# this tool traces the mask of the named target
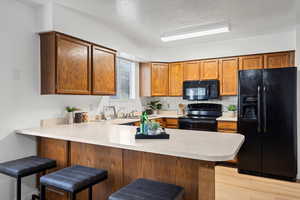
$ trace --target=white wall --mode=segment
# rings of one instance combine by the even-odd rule
[[[134,60],[143,60],[147,55],[142,47],[136,45],[133,41],[129,39],[120,32],[100,22],[100,20],[86,14],[84,14],[74,10],[57,4],[53,4],[53,24],[54,30],[69,34],[86,40],[91,41],[110,48],[116,49],[121,55],[128,54],[134,57]]]
[[[0,53],[1,57],[0,78],[1,97],[0,100],[0,162],[36,154],[36,144],[35,139],[14,134],[15,129],[20,129],[32,127],[38,127],[41,119],[60,117],[64,116],[64,107],[68,105],[75,105],[83,108],[90,107],[96,108],[101,98],[94,96],[56,96],[52,95],[48,96],[40,96],[40,82],[39,37],[36,33],[41,26],[39,19],[40,14],[36,7],[32,7],[14,0],[0,0],[0,22],[1,26],[0,37]],[[79,28],[90,29],[91,37],[97,38],[101,34],[91,27],[81,25],[84,23],[89,24],[84,17],[81,21],[73,16],[65,16],[65,18],[74,17],[74,24],[70,23],[67,29],[67,24],[62,24],[63,18],[59,24],[56,20],[56,24],[62,31],[73,32],[80,36]],[[13,200],[15,197],[15,180],[0,174],[0,200]],[[130,49],[130,43],[121,43],[117,47],[117,43],[123,39],[111,33],[112,37],[105,45],[122,49]],[[26,197],[34,188],[34,178],[30,177],[25,179],[23,186],[23,196]],[[110,42],[115,42],[115,46],[110,45]],[[73,28],[78,27],[77,31]]]
[[[151,60],[172,61],[177,61],[197,59],[210,58],[241,55],[261,53],[280,51],[289,50],[294,50],[296,42],[295,31],[291,29],[291,31],[279,33],[258,36],[238,39],[217,42],[201,43],[197,43],[190,45],[178,46],[175,48],[164,48],[152,49]]]

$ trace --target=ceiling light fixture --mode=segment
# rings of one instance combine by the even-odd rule
[[[225,26],[225,27],[216,28],[212,29],[199,31],[186,33],[170,35],[162,36],[161,39],[163,42],[167,42],[172,41],[186,39],[198,37],[209,35],[211,35],[223,33],[230,32],[230,30],[229,26]]]

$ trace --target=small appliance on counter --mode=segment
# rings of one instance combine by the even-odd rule
[[[183,99],[192,101],[203,100],[215,99],[219,98],[219,80],[206,80],[204,81],[184,81],[183,86]]]
[[[282,179],[295,180],[297,173],[297,82],[297,67],[291,67],[289,68],[254,70],[239,71],[239,90],[238,101],[239,105],[238,114],[238,132],[245,136],[245,141],[239,153],[238,172],[243,173]]]
[[[186,116],[181,117],[180,116],[178,121],[179,123],[179,129],[195,130],[206,131],[217,131],[217,121],[216,119],[221,116],[222,116],[222,105],[220,104],[206,103],[199,103],[197,104],[188,104],[186,110]]]

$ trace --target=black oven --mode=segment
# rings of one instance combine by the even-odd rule
[[[217,121],[216,119],[222,115],[222,105],[220,104],[206,103],[198,103],[196,104],[188,104],[186,108],[187,115],[179,118],[179,129],[195,130],[206,131],[217,131]]]
[[[183,86],[183,99],[189,100],[192,101],[202,100],[215,99],[219,98],[219,80],[207,80],[203,81],[184,81]]]
[[[179,120],[179,129],[192,130],[209,131],[216,132],[217,130],[217,123],[216,118],[208,118],[202,117],[204,118],[198,117],[200,118],[186,117],[180,117]]]

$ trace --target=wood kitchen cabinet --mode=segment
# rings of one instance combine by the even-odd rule
[[[70,142],[61,140],[46,138],[38,138],[37,142],[38,146],[37,148],[38,156],[51,159],[56,160],[58,166],[54,169],[49,170],[45,173],[50,173],[57,170],[65,168],[69,166],[69,143]],[[52,188],[47,188],[46,192],[47,200],[67,200],[68,198],[68,194],[64,192],[56,190]],[[39,178],[41,175],[40,173],[37,177],[37,186],[39,186]]]
[[[164,118],[165,128],[168,128],[177,129],[179,125],[178,123],[178,119],[176,118]]]
[[[220,95],[223,96],[230,96],[237,95],[238,81],[238,58],[237,57],[233,58],[219,59],[219,70],[220,90]]]
[[[105,48],[83,40],[58,32],[48,32],[40,34],[41,44],[41,94],[72,94],[83,95],[92,94],[111,95],[115,94],[115,55],[116,51],[111,49]]]
[[[185,62],[184,65],[184,81],[199,80],[200,80],[200,65],[199,61],[193,61],[189,62]]]
[[[295,65],[295,51],[289,51],[285,52],[267,53],[265,54],[249,55],[216,59],[207,59],[201,60],[170,63],[167,71],[167,63],[159,64],[158,62],[156,68],[153,63],[142,63],[140,70],[140,92],[141,96],[182,96],[182,84],[184,81],[216,80],[220,80],[220,96],[230,96],[237,95],[238,83],[238,70],[245,70],[262,69],[286,67],[290,67]],[[167,82],[168,80],[168,88],[167,86]]]
[[[239,69],[242,70],[247,70],[262,69],[264,66],[264,56],[262,55],[253,55],[249,56],[245,56],[239,57]]]
[[[202,60],[201,63],[201,68],[200,79],[203,80],[210,80],[214,79],[215,80],[219,79],[219,73],[218,66],[219,60],[217,59],[213,59],[209,60]]]
[[[142,63],[140,67],[140,96],[168,96],[169,94],[169,64],[165,63]]]
[[[151,89],[152,96],[168,96],[169,86],[169,71],[168,64],[164,63],[154,63],[152,64],[151,73],[151,85],[152,91]]]
[[[233,133],[237,133],[237,122],[233,121],[218,121],[218,132]]]
[[[115,52],[103,48],[95,45],[93,45],[93,69],[92,76],[93,74],[92,88],[92,92],[93,94],[104,95],[115,95],[116,93],[116,56]]]
[[[183,63],[171,63],[169,66],[169,96],[182,96],[183,82]]]
[[[57,53],[56,57],[57,59],[56,68],[57,72],[56,73],[57,83],[56,92],[59,94],[90,94],[90,88],[91,56],[91,44],[77,40],[63,35],[58,34],[56,35]]]
[[[284,52],[265,54],[264,57],[264,68],[268,69],[269,68],[278,68],[291,67],[295,66],[295,52],[293,51],[287,51],[289,52]]]

